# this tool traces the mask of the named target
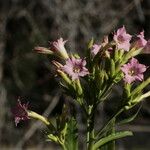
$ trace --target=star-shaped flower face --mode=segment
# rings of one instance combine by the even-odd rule
[[[133,58],[132,58],[129,63],[126,64],[121,67],[121,69],[123,72],[125,76],[124,79],[125,82],[130,84],[131,83],[137,80],[142,81],[144,77],[143,74],[146,70],[148,68],[144,65],[139,63],[137,59]]]
[[[87,62],[83,59],[69,58],[66,62],[66,66],[65,64],[62,68],[63,71],[69,75],[72,79],[72,80],[79,79],[80,75],[82,77],[88,75],[89,73],[88,69],[85,67],[86,63]]]
[[[130,41],[132,36],[129,34],[128,35],[124,26],[123,27],[118,29],[116,33],[115,33],[113,38],[117,45],[118,50],[119,49],[122,49],[126,51],[129,51],[130,45]]]
[[[12,111],[13,115],[15,119],[15,121],[16,127],[18,123],[22,120],[26,120],[30,119],[28,115],[27,108],[28,110],[28,103],[26,104],[21,104],[20,100],[18,100],[18,102],[16,106]]]

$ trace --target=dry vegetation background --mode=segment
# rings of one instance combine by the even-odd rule
[[[95,38],[99,41],[103,36],[124,25],[125,25],[128,31],[134,35],[143,29],[145,30],[146,38],[150,38],[150,0],[77,0],[0,0],[0,150],[13,150],[30,149],[43,150],[47,148],[59,150],[59,147],[51,143],[45,142],[44,131],[43,133],[44,127],[39,122],[31,121],[24,123],[20,123],[16,128],[11,113],[11,108],[15,105],[18,96],[21,96],[22,101],[26,102],[29,101],[31,109],[52,118],[57,114],[61,112],[61,107],[64,100],[65,99],[54,78],[55,73],[51,63],[51,58],[34,53],[32,50],[36,45],[44,46],[48,46],[48,41],[55,40],[61,36],[68,40],[67,47],[69,52],[76,51],[82,54],[86,48],[85,46],[91,37]],[[128,128],[134,131],[135,136],[118,141],[118,150],[150,150],[150,102],[147,100],[143,105],[139,114],[135,121],[127,127],[123,128]],[[105,120],[110,116],[120,93],[119,89],[117,86],[112,94],[113,102],[111,106],[109,104],[99,107],[97,115],[97,126],[100,127]],[[139,56],[139,60],[147,65],[150,65],[150,54]],[[80,122],[79,129],[81,133],[85,130],[80,112],[78,110],[78,121]],[[81,135],[80,138],[81,150],[85,148],[81,146],[84,139]],[[129,114],[123,114],[126,116]]]

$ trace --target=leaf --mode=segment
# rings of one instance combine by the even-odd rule
[[[99,141],[94,144],[93,150],[97,150],[97,149],[105,144],[106,144],[111,141],[122,138],[127,136],[131,136],[134,134],[130,131],[124,131],[120,132],[116,132],[115,134],[112,134],[99,140]]]
[[[115,117],[111,122],[110,125],[109,130],[106,130],[106,134],[105,137],[109,136],[111,134],[115,134],[115,119],[116,121]],[[104,149],[109,150],[115,150],[115,141],[113,141],[115,140],[111,141],[101,147],[102,150],[106,150]]]
[[[91,49],[93,45],[94,41],[93,37],[89,42],[88,45],[88,49]]]
[[[73,118],[72,117],[68,123],[67,132],[66,131],[65,142],[65,146],[67,149],[68,150],[78,150],[78,146],[77,137],[78,139],[77,134],[77,124],[75,119]]]
[[[148,78],[144,81],[138,86],[133,90],[131,94],[134,95],[137,93],[141,92],[146,86],[150,84],[150,77]]]
[[[118,122],[117,124],[120,125],[128,123],[134,120],[138,114],[141,108],[141,104],[136,113],[129,117],[125,119]]]
[[[126,63],[129,59],[136,56],[142,52],[142,49],[135,50],[135,48],[132,48],[129,52],[125,54],[123,60],[122,61],[122,65]]]

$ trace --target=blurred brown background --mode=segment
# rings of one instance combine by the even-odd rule
[[[51,62],[52,58],[34,53],[33,48],[38,45],[43,46],[48,46],[48,41],[52,41],[62,36],[64,39],[68,39],[67,47],[68,51],[73,52],[77,51],[82,54],[86,48],[87,41],[88,42],[92,36],[99,41],[105,35],[124,25],[125,25],[129,33],[135,35],[144,29],[146,38],[150,38],[150,0],[70,0],[0,0],[0,150],[9,150],[34,149],[38,150],[51,149],[60,149],[55,144],[46,142],[44,135],[44,127],[38,122],[33,121],[21,122],[16,128],[12,116],[11,109],[16,103],[18,96],[20,96],[23,102],[30,102],[30,109],[49,117],[53,118],[57,113],[61,112],[61,107],[64,98],[60,90],[57,81],[53,79],[55,74]],[[118,145],[118,150],[150,150],[150,103],[147,99],[143,104],[141,111],[135,121],[127,127],[123,127],[134,131],[135,137],[119,140]],[[115,87],[113,96],[114,102],[112,105],[100,106],[98,110],[98,117],[97,126],[100,127],[105,119],[111,115],[116,99],[120,92],[119,88]],[[139,60],[146,65],[150,65],[150,54],[139,56]],[[80,111],[78,114],[78,120],[80,123],[79,130],[84,130],[80,116]],[[81,142],[83,140],[81,135],[80,140]],[[79,149],[85,149],[83,147]]]

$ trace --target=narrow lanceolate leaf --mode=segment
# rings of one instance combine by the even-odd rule
[[[115,150],[115,140],[111,141],[101,147],[101,150]],[[117,119],[113,119],[110,124],[110,126],[109,131],[108,129],[105,137],[109,136],[110,135],[115,134],[115,120]]]
[[[121,132],[117,132],[114,134],[112,134],[99,140],[99,141],[94,144],[93,150],[96,150],[101,147],[105,144],[109,143],[108,142],[116,140],[127,136],[132,136],[133,135],[131,131],[125,131]]]
[[[77,137],[78,139],[77,134],[77,124],[74,118],[71,118],[69,122],[68,123],[67,132],[65,138],[65,146],[67,149],[68,150],[78,150],[78,144]]]
[[[136,56],[141,53],[142,49],[135,50],[135,48],[132,48],[124,57],[122,61],[122,64],[124,64],[131,58]]]
[[[120,125],[128,123],[134,120],[138,114],[141,108],[141,106],[140,106],[137,111],[136,113],[129,117],[125,119],[118,122],[117,124]]]
[[[135,94],[140,92],[141,91],[147,86],[150,84],[150,77],[148,78],[144,81],[137,87],[132,91],[132,95],[136,95]]]

